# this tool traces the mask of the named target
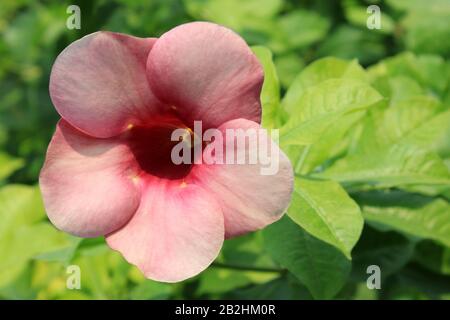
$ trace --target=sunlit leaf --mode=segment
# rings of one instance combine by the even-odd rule
[[[317,238],[330,244],[340,250],[349,258],[351,257],[351,251],[353,247],[359,239],[363,225],[363,219],[358,206],[338,183],[331,181],[318,181],[296,178],[293,196],[288,212],[290,218],[308,232]]]
[[[302,70],[302,71],[294,80],[283,98],[282,104],[283,108],[289,112],[294,112],[298,110],[299,101],[307,88],[317,85],[327,80],[345,78],[364,81],[368,81],[368,79],[363,68],[358,64],[356,60],[348,61],[331,57],[327,57],[318,60],[312,63]]]
[[[351,112],[363,110],[381,101],[382,99],[381,95],[368,85],[360,81],[345,79],[330,79],[308,89],[300,97],[295,106],[295,113],[292,114],[285,126],[280,129],[280,143],[286,145],[306,145],[311,144],[318,140],[323,132],[340,117]]]

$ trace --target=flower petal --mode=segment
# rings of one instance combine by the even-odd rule
[[[271,159],[266,163],[262,164],[260,159],[254,164],[249,164],[249,155],[245,164],[203,164],[195,166],[191,175],[192,182],[200,185],[209,192],[215,195],[216,199],[220,199],[225,220],[225,230],[227,238],[239,235],[259,229],[281,218],[288,207],[293,189],[293,172],[291,164],[287,157],[271,139],[265,130],[261,130],[260,126],[256,123],[245,119],[237,119],[225,123],[219,128],[224,138],[225,145],[229,146],[230,141],[234,140],[235,152],[243,155],[256,154],[263,143],[265,142]],[[226,129],[251,129],[261,135],[258,141],[259,145],[253,146],[248,142],[244,145],[239,145],[235,137],[227,136]],[[217,143],[213,142],[204,149],[204,155],[211,152],[210,148],[217,148]],[[229,152],[224,147],[224,163]]]
[[[134,159],[127,146],[114,139],[98,139],[92,138],[78,131],[62,119],[58,124],[56,131],[49,146],[45,163],[40,175],[40,186],[48,216],[51,221],[57,228],[75,235],[85,237],[93,237],[109,233],[123,226],[135,212],[139,204],[140,192],[132,181],[132,174]]]
[[[201,272],[217,257],[224,239],[224,232],[223,215],[219,205],[214,199],[198,186],[180,184],[180,181],[169,181],[155,178],[147,187],[138,211],[126,226],[107,237],[107,242],[110,247],[122,253],[126,260],[135,265],[149,278],[159,281],[172,282],[184,280]]]
[[[145,65],[148,55],[156,40],[152,38],[139,38],[111,32],[96,32],[74,42],[65,49],[58,57],[53,66],[50,79],[50,94],[56,109],[62,117],[75,127],[92,136],[104,138],[116,135],[123,131],[128,125],[140,123],[162,108],[161,104],[152,93],[146,78]]]
[[[212,23],[204,22],[193,22],[176,27],[163,35],[158,40],[149,55],[147,63],[147,71],[150,84],[156,95],[162,100],[174,106],[181,116],[191,122],[195,120],[202,120],[205,128],[216,127],[229,120],[239,118],[244,118],[259,122],[261,115],[260,94],[263,81],[263,69],[255,56],[242,38],[229,29]]]

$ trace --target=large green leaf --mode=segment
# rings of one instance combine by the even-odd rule
[[[386,225],[390,227],[418,237],[431,239],[450,246],[450,205],[447,201],[440,199],[435,199],[407,193],[400,191],[381,191],[377,192],[372,192],[355,194],[356,201],[360,204],[364,216],[367,220]]]
[[[313,144],[306,146],[291,145],[284,148],[292,162],[296,172],[302,174],[309,172],[329,158],[334,157],[345,149],[350,140],[343,138],[349,129],[364,115],[365,111],[364,110],[344,115],[332,123]],[[363,69],[355,60],[348,61],[331,57],[327,57],[318,60],[312,63],[303,70],[295,79],[282,101],[282,105],[283,109],[296,113],[298,104],[307,89],[331,79],[355,79],[363,82],[367,82],[368,78]]]
[[[296,112],[298,109],[300,99],[307,88],[317,85],[327,80],[344,78],[360,80],[367,82],[368,78],[363,68],[354,60],[349,61],[331,57],[327,57],[315,61],[306,67],[294,80],[283,98],[282,107],[289,112]]]
[[[363,110],[381,101],[382,99],[381,95],[370,86],[360,81],[345,79],[330,79],[306,90],[304,94],[300,97],[297,105],[295,114],[292,114],[288,122],[280,129],[280,143],[286,145],[306,145],[311,144],[318,140],[323,132],[340,117],[348,113]]]
[[[318,177],[332,179],[341,182],[351,184],[370,184],[379,187],[401,186],[411,184],[446,184],[450,183],[450,176],[449,171],[445,164],[436,154],[424,151],[413,146],[397,144],[373,153],[367,154],[356,154],[339,160],[332,166],[323,172],[316,175]]]
[[[296,173],[301,174],[308,174],[314,170],[318,171],[322,171],[324,167],[329,166],[329,160],[342,155],[347,149],[354,139],[351,130],[354,127],[360,122],[366,111],[360,111],[347,114],[341,117],[323,132],[320,139],[311,145],[305,146],[290,145],[284,150],[290,159]]]
[[[425,95],[426,91],[420,84],[419,82],[414,79],[410,77],[404,76],[389,76],[385,75],[385,76],[376,77],[372,83],[373,87],[379,91],[384,97],[389,98],[389,102],[392,106],[392,104],[402,100],[422,95]]]
[[[385,109],[372,110],[365,119],[363,131],[355,148],[344,158],[337,161],[318,176],[332,179],[348,183],[367,183],[382,186],[400,186],[410,184],[439,184],[444,185],[450,182],[449,171],[444,162],[433,152],[428,150],[438,149],[438,143],[446,134],[450,126],[450,111],[439,112],[442,108],[437,100],[424,95],[400,101]]]
[[[365,127],[358,145],[357,152],[363,152],[367,156],[377,150],[397,144],[405,144],[419,147],[423,150],[431,150],[438,140],[445,135],[450,126],[450,111],[441,112],[441,105],[436,99],[425,96],[418,96],[413,98],[409,98],[395,103],[382,112],[371,112],[365,120]]]
[[[431,149],[435,143],[445,134],[450,127],[450,111],[442,112],[438,112],[439,104],[432,99],[423,97],[418,97],[400,102],[385,111],[383,123],[377,127],[377,133],[378,143],[385,144],[400,143],[404,143],[417,146],[423,149]]]
[[[334,246],[343,252],[346,257],[351,258],[351,250],[358,240],[362,231],[363,223],[363,219],[359,207],[348,195],[342,187],[337,182],[331,181],[309,180],[307,179],[295,178],[295,187],[288,213],[291,219],[312,235]]]
[[[310,235],[304,230],[287,217],[284,218],[268,227],[263,231],[267,248],[275,260],[285,267],[297,277],[308,289],[315,299],[328,299],[334,297],[343,286],[349,274],[351,267],[350,261],[338,250],[334,247]]]

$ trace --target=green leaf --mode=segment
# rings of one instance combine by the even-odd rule
[[[329,159],[333,159],[342,155],[348,148],[354,138],[350,130],[357,125],[365,114],[365,110],[361,111],[350,113],[343,116],[324,131],[319,140],[312,144],[307,146],[298,146],[294,145],[288,146],[285,150],[293,165],[295,172],[302,175],[307,174],[313,171],[323,171],[323,168],[329,166]]]
[[[406,186],[401,186],[399,189],[412,193],[417,193],[428,196],[433,197],[439,196],[440,195],[450,201],[450,185],[408,185]]]
[[[450,175],[447,167],[443,162],[436,154],[424,151],[413,146],[397,144],[385,149],[369,154],[355,154],[339,160],[332,166],[321,173],[316,174],[317,177],[335,180],[347,184],[370,184],[379,187],[384,187],[401,186],[411,184],[446,184],[450,183]]]
[[[1,152],[0,153],[0,180],[1,180],[7,177],[15,171],[19,169],[24,166],[24,161],[21,159],[12,157],[5,153]]]
[[[425,91],[422,87],[417,81],[412,78],[404,76],[382,76],[374,79],[372,84],[385,98],[389,98],[390,105],[402,100],[418,96],[424,95]]]
[[[363,68],[354,60],[348,61],[332,57],[327,57],[315,61],[306,67],[295,79],[284,96],[282,103],[282,107],[289,112],[297,112],[300,100],[306,89],[317,85],[327,80],[334,79],[339,79],[343,78],[359,80],[367,82],[368,78]]]
[[[252,49],[262,65],[264,70],[264,81],[261,94],[262,114],[262,126],[266,128],[273,128],[278,125],[277,116],[278,116],[280,101],[280,87],[276,69],[272,59],[272,54],[270,50],[261,46],[254,46]]]
[[[288,122],[280,130],[280,143],[286,145],[306,145],[311,144],[318,140],[323,132],[340,117],[351,112],[363,110],[381,101],[382,99],[381,95],[370,86],[359,81],[347,79],[330,79],[306,90],[304,94],[300,97],[296,107],[296,113],[292,114]]]
[[[350,261],[339,251],[332,246],[310,235],[286,216],[279,221],[266,228],[263,232],[267,248],[275,260],[285,267],[297,277],[308,289],[315,299],[328,299],[334,297],[343,286],[349,274],[351,267]]]
[[[316,140],[313,144],[307,147],[291,145],[284,149],[293,163],[295,171],[301,174],[309,172],[322,163],[328,158],[335,156],[345,148],[348,141],[343,138],[351,126],[363,116],[365,111],[360,111],[342,116],[328,127],[322,134],[320,139]],[[328,57],[317,60],[309,65],[297,76],[284,97],[282,101],[282,105],[283,109],[293,112],[306,89],[313,87],[327,80],[344,78],[357,80],[367,82],[368,78],[363,68],[358,64],[356,60],[348,61],[331,57]]]
[[[400,231],[422,238],[434,240],[446,245],[450,247],[450,206],[447,201],[440,199],[435,199],[407,193],[400,191],[394,191],[358,193],[354,197],[360,205],[364,216],[367,220],[383,224]]]
[[[436,99],[425,96],[418,96],[397,102],[392,105],[383,112],[375,113],[370,114],[367,119],[362,137],[358,144],[357,152],[365,152],[367,156],[377,150],[397,144],[402,144],[420,147],[423,150],[434,150],[433,146],[444,136],[450,127],[450,111],[441,112],[441,105]]]
[[[56,261],[64,263],[69,263],[75,255],[77,249],[79,245],[82,241],[82,239],[74,236],[66,235],[67,241],[67,246],[65,246],[60,249],[42,253],[35,257],[35,259],[43,261]]]
[[[344,253],[347,258],[351,260],[351,250],[360,237],[363,225],[363,219],[358,205],[353,201],[339,184],[333,181],[317,181],[298,178],[295,178],[295,187],[288,213],[289,217],[309,233],[319,239],[332,245]]]
[[[444,137],[450,126],[450,111],[440,112],[441,108],[439,102],[432,98],[424,96],[419,96],[398,102],[384,110],[372,110],[365,119],[363,131],[355,148],[344,158],[340,159],[317,176],[342,182],[356,184],[367,183],[378,186],[401,186],[409,184],[437,184],[446,185],[450,180],[449,170],[436,153],[427,150],[438,149],[438,141]]]

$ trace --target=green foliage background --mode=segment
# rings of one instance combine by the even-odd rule
[[[18,0],[1,2],[0,18],[0,297],[6,299],[162,299],[170,298],[313,299],[450,299],[450,62],[450,2],[446,0],[331,1],[327,0],[180,0],[49,1]],[[146,280],[139,272],[106,246],[103,239],[79,239],[57,231],[46,219],[37,184],[38,174],[58,117],[49,99],[48,88],[49,71],[57,54],[72,41],[97,30],[108,30],[142,36],[158,36],[179,24],[194,20],[209,20],[231,27],[247,40],[264,65],[266,76],[262,97],[264,112],[263,125],[269,128],[281,128],[281,146],[289,155],[295,167],[296,187],[287,216],[265,230],[227,241],[217,261],[199,276],[178,284],[164,284]],[[79,264],[82,274],[81,290],[66,290],[66,266]],[[366,29],[367,7],[370,3],[379,5],[382,12],[382,30]],[[379,265],[382,273],[382,290],[369,290],[366,285],[368,265]],[[81,30],[68,30],[66,8],[71,3],[81,7]]]

